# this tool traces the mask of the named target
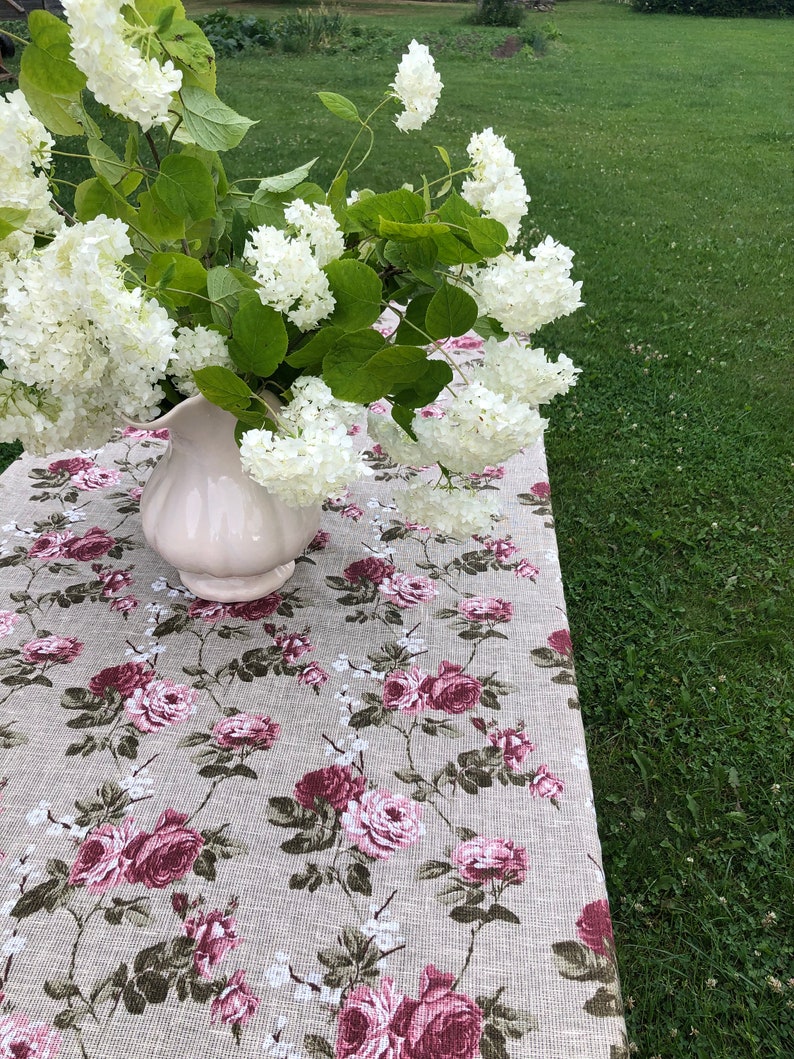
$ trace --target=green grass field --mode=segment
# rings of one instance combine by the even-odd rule
[[[236,177],[284,171],[319,154],[320,183],[335,171],[346,131],[312,96],[317,90],[338,90],[366,107],[393,78],[400,47],[414,37],[450,45],[436,55],[445,88],[436,118],[411,138],[390,133],[385,117],[376,153],[352,183],[385,191],[392,173],[434,173],[437,142],[461,160],[471,132],[490,124],[509,139],[533,197],[526,241],[550,233],[576,250],[576,277],[584,280],[585,309],[540,333],[537,344],[570,354],[584,370],[578,387],[555,409],[547,443],[557,526],[630,1032],[645,1059],[783,1059],[794,1054],[794,754],[792,555],[794,456],[791,448],[794,215],[791,168],[794,131],[790,77],[794,22],[640,16],[621,3],[561,0],[553,14],[531,14],[529,25],[554,21],[562,36],[542,56],[495,60],[455,46],[472,5],[417,3],[355,4],[351,18],[395,35],[396,56],[269,56],[253,51],[219,61],[221,94],[235,108],[259,121],[229,166]],[[231,3],[227,7],[282,15],[293,8]],[[215,6],[196,0],[192,13]]]

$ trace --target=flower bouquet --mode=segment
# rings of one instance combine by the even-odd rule
[[[351,143],[328,189],[310,181],[312,161],[288,173],[231,182],[222,157],[239,144],[253,123],[218,99],[213,49],[178,0],[64,0],[65,22],[42,10],[29,15],[31,40],[22,55],[18,90],[0,98],[0,438],[20,441],[34,453],[102,445],[122,418],[147,421],[197,392],[234,416],[242,466],[251,477],[292,506],[314,505],[369,471],[354,442],[355,421],[369,410],[369,433],[389,457],[411,469],[437,469],[431,479],[412,472],[397,503],[406,519],[458,536],[487,531],[498,512],[489,493],[472,491],[470,478],[539,439],[545,424],[537,408],[573,385],[578,371],[564,354],[552,363],[528,342],[533,331],[580,306],[580,284],[570,280],[572,252],[549,237],[525,255],[514,248],[530,197],[509,148],[489,127],[470,138],[467,165],[455,168],[446,149],[438,147],[440,175],[405,184],[401,173],[385,194],[351,187],[350,176],[373,148],[373,116],[383,108],[398,106],[395,123],[400,134],[420,128],[434,113],[443,86],[427,48],[413,40],[388,91],[367,117],[345,96],[321,91],[318,101],[351,128]],[[76,186],[67,210],[59,202],[56,137],[78,137],[94,174]],[[463,371],[454,342],[473,329],[485,339],[483,360]]]

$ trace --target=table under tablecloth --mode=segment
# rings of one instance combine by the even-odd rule
[[[374,476],[326,507],[321,529],[280,591],[251,603],[227,606],[194,599],[142,538],[138,514],[139,491],[166,440],[130,428],[102,451],[17,461],[0,479],[0,850],[0,1055],[56,1059],[219,1059],[225,1057],[408,1059],[623,1059],[628,1056],[604,881],[542,445],[479,477],[477,488],[500,491],[506,518],[493,537],[456,542],[404,524],[392,504],[401,471],[370,449]]]

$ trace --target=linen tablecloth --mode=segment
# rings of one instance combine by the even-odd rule
[[[139,492],[166,439],[130,428],[102,451],[19,461],[0,479],[0,810],[0,1056],[30,1059],[219,1059],[225,1057],[408,1059],[625,1059],[628,1053],[542,445],[477,478],[477,488],[500,491],[506,517],[495,536],[461,543],[400,522],[391,499],[401,471],[370,447],[374,476],[326,507],[322,528],[281,590],[251,603],[224,606],[193,598],[142,538],[138,515]]]

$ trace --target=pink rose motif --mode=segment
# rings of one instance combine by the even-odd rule
[[[499,561],[505,561],[512,557],[518,550],[517,546],[511,541],[507,539],[485,537],[482,542],[484,549],[494,554]]]
[[[277,593],[272,593],[264,597],[247,602],[230,604],[229,610],[232,617],[252,621],[259,620],[275,613],[283,601],[283,597]]]
[[[125,851],[130,863],[126,871],[126,879],[132,883],[142,883],[145,887],[161,889],[173,882],[182,878],[190,871],[204,844],[204,839],[197,831],[184,827],[188,815],[172,809],[167,809],[160,815],[153,833],[141,832],[132,840]]]
[[[570,632],[566,629],[561,629],[550,634],[547,639],[548,644],[555,652],[569,658],[573,655],[573,647]]]
[[[401,1039],[396,1036],[391,1027],[392,1020],[404,998],[394,987],[391,977],[384,977],[380,980],[378,990],[364,985],[359,985],[349,994],[339,1015],[335,1055],[335,1059],[402,1059]]]
[[[103,468],[96,465],[76,472],[71,475],[72,485],[81,490],[90,491],[107,488],[120,482],[122,477],[121,472],[114,468]]]
[[[398,670],[389,673],[384,682],[383,691],[383,704],[385,709],[394,710],[399,710],[407,714],[415,714],[429,706],[426,690],[426,686],[430,678],[418,667],[414,665],[408,671]]]
[[[188,610],[188,615],[192,618],[201,618],[205,623],[212,624],[228,619],[231,613],[230,606],[221,602],[208,601],[201,599],[196,599],[191,604]]]
[[[413,576],[398,572],[385,578],[378,586],[379,592],[390,602],[403,609],[412,607],[432,601],[438,594],[437,586],[430,578],[422,576]]]
[[[95,695],[102,697],[107,688],[115,689],[125,698],[129,698],[138,689],[144,688],[154,680],[155,672],[145,662],[128,662],[118,666],[108,667],[93,676],[89,682],[89,688]]]
[[[126,426],[122,432],[122,436],[137,439],[149,439],[151,438],[163,440],[168,440],[170,435],[168,428],[158,428],[150,430]]]
[[[65,472],[71,476],[80,472],[88,470],[95,466],[94,461],[86,457],[73,457],[54,461],[48,465],[48,471],[54,474],[57,474]]]
[[[542,481],[533,484],[530,488],[530,493],[539,500],[546,501],[550,499],[551,491],[549,482]]]
[[[513,618],[513,604],[500,598],[492,597],[472,597],[461,600],[458,604],[458,612],[467,620],[477,622],[491,622],[495,623],[508,622]]]
[[[396,1034],[404,1039],[401,1059],[474,1059],[478,1056],[483,1024],[483,1013],[476,1003],[467,996],[452,990],[455,975],[441,972],[429,964],[422,973],[419,999],[404,998],[392,1022],[392,1028]]]
[[[129,843],[142,832],[133,819],[128,816],[119,827],[108,824],[104,824],[92,830],[80,845],[77,857],[69,875],[69,884],[74,885],[84,885],[88,893],[101,894],[124,881],[129,861],[127,850]]]
[[[324,550],[328,545],[332,536],[326,531],[319,529],[306,548],[310,552]]]
[[[20,619],[20,615],[10,611],[0,610],[0,639],[7,637],[12,634],[14,627]]]
[[[423,808],[421,804],[405,796],[396,795],[385,789],[366,792],[359,801],[350,802],[340,821],[346,833],[356,847],[369,856],[387,861],[398,849],[406,848],[416,843],[426,831],[422,818]]]
[[[491,481],[504,479],[505,474],[505,470],[504,466],[492,466],[488,465],[480,472],[470,474],[469,476],[472,481],[482,481],[486,483]]]
[[[540,764],[537,769],[529,787],[530,796],[542,798],[556,798],[563,794],[565,784],[563,780],[550,772],[546,764]]]
[[[514,576],[518,578],[525,578],[535,581],[540,574],[540,568],[531,563],[527,558],[523,558],[518,563],[514,570]]]
[[[136,502],[139,502],[141,498],[143,492],[143,488],[137,485],[128,491],[128,495],[130,499]]]
[[[329,678],[329,673],[322,668],[318,663],[312,662],[301,670],[297,675],[298,683],[307,686],[318,688],[326,683]]]
[[[209,979],[213,977],[213,970],[228,952],[238,947],[242,939],[237,935],[235,918],[216,909],[207,914],[200,911],[197,915],[187,919],[184,924],[184,930],[187,937],[195,939],[196,944],[193,955],[194,968],[201,977]]]
[[[128,595],[116,598],[111,601],[110,608],[113,611],[126,614],[134,610],[140,605],[140,601],[134,595]]]
[[[341,517],[355,521],[359,521],[364,514],[363,510],[357,504],[348,504],[340,511]]]
[[[67,530],[62,532],[52,532],[44,534],[37,538],[28,550],[28,556],[44,560],[69,557],[69,543],[75,539],[74,535],[71,531]]]
[[[260,998],[254,995],[245,979],[245,973],[242,969],[233,974],[224,990],[211,1003],[211,1024],[218,1022],[227,1025],[244,1025],[255,1015],[260,1003]]]
[[[445,344],[447,348],[455,350],[479,350],[483,348],[484,340],[479,336],[472,334],[467,334],[462,336],[451,339],[448,344]]]
[[[517,884],[524,883],[528,869],[527,852],[523,847],[517,847],[510,839],[478,837],[459,843],[452,854],[452,862],[459,868],[461,877],[467,881],[484,884],[495,881]]]
[[[314,811],[316,798],[322,799],[338,812],[346,809],[349,803],[360,798],[366,789],[366,780],[364,776],[354,776],[350,766],[332,765],[306,774],[296,784],[294,795],[296,801],[304,808]]]
[[[153,680],[142,687],[138,687],[124,703],[124,711],[135,727],[144,732],[153,732],[184,721],[194,713],[199,696],[197,691],[189,686],[176,684],[171,679]]]
[[[293,664],[304,654],[313,651],[314,647],[306,636],[295,633],[290,634],[277,634],[275,637],[275,644],[281,648],[283,660],[287,664]]]
[[[608,901],[603,898],[586,905],[576,923],[578,938],[593,951],[611,960],[614,959],[614,937]]]
[[[356,423],[351,426],[347,431],[347,436],[357,436],[361,434],[363,430],[361,424]]]
[[[116,545],[116,540],[100,527],[91,527],[82,538],[76,537],[66,545],[66,555],[70,558],[79,561],[88,561],[100,558],[108,553]]]
[[[492,730],[488,732],[488,738],[491,744],[502,749],[506,766],[513,772],[520,772],[522,763],[527,755],[535,750],[536,746],[525,731],[511,728]]]
[[[482,683],[476,678],[462,672],[462,666],[445,661],[441,661],[437,677],[428,678],[425,692],[430,707],[451,714],[461,714],[478,705],[482,691]]]
[[[421,409],[420,413],[420,417],[426,419],[432,418],[437,419],[444,418],[446,414],[445,410],[436,404],[431,404]]]
[[[73,637],[62,637],[55,635],[45,637],[32,640],[22,646],[22,657],[25,662],[33,664],[68,664],[80,655],[85,645]]]
[[[212,730],[213,739],[219,746],[229,749],[248,747],[258,750],[266,750],[272,748],[280,734],[280,725],[267,716],[240,712],[228,717],[224,717],[215,724]]]
[[[62,1043],[62,1037],[58,1031],[45,1023],[31,1023],[26,1015],[21,1013],[15,1013],[0,1017],[0,1056],[16,1059],[56,1059]]]
[[[369,406],[369,411],[377,415],[386,415],[389,411],[388,405],[381,401],[376,401]]]
[[[102,595],[108,597],[122,591],[131,585],[133,581],[133,576],[131,570],[107,570],[97,569],[97,579],[103,584]]]
[[[343,575],[346,580],[352,583],[367,581],[380,585],[386,578],[390,578],[395,572],[395,565],[382,558],[371,556],[364,559],[353,562],[343,571]]]

